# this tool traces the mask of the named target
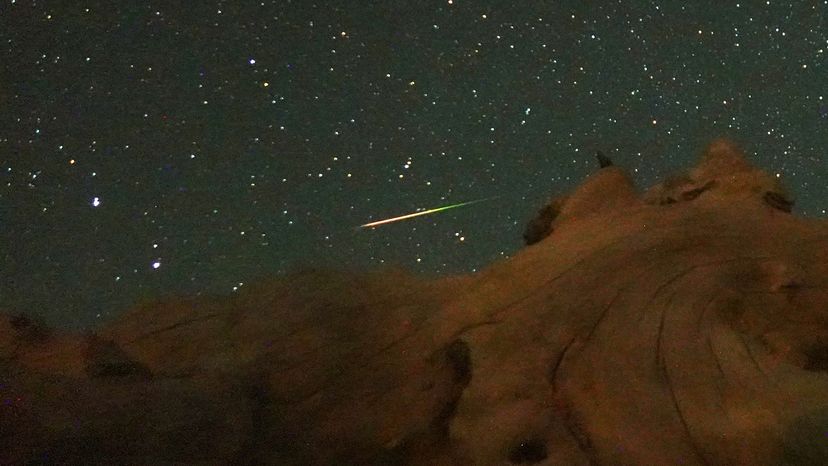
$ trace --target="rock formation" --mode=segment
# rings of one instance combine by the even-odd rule
[[[526,245],[532,245],[544,239],[552,233],[554,221],[560,213],[562,207],[566,202],[567,198],[564,196],[554,198],[540,209],[533,219],[528,223],[523,235],[524,241]]]
[[[827,464],[828,455],[828,224],[788,213],[790,202],[774,178],[751,166],[731,143],[717,140],[705,152],[699,164],[680,180],[655,186],[640,196],[619,166],[603,167],[557,204],[543,239],[477,274],[428,281],[395,269],[354,274],[316,269],[261,283],[229,298],[177,299],[139,307],[89,336],[49,332],[10,314],[0,320],[0,464],[50,463],[87,464],[458,464],[588,465],[593,464]]]
[[[600,151],[596,151],[596,156],[598,160],[600,168],[606,168],[604,167],[614,166],[613,162]]]

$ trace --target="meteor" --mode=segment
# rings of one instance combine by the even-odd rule
[[[361,225],[357,228],[363,228],[374,227],[385,224],[408,219],[411,218],[438,212],[482,202],[494,199],[500,196],[495,196],[493,197],[485,198],[451,205],[408,214],[387,219],[368,223]]]

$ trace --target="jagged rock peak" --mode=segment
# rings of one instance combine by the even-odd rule
[[[606,165],[591,175],[569,195],[556,197],[542,207],[528,225],[523,235],[525,244],[530,245],[540,241],[551,234],[555,227],[561,223],[632,206],[641,202],[632,181],[626,172],[621,168],[613,165]]]
[[[744,152],[735,142],[724,138],[719,138],[710,143],[703,152],[700,161],[695,170],[696,177],[712,177],[725,176],[740,172],[757,170],[748,160]]]
[[[528,225],[524,233],[525,244],[531,245],[550,235],[555,228],[567,222],[582,219],[598,214],[607,214],[645,204],[660,206],[683,203],[691,201],[732,203],[749,199],[763,203],[777,210],[791,212],[794,202],[777,178],[754,166],[747,159],[744,151],[734,142],[728,139],[722,138],[713,141],[702,152],[696,166],[684,172],[669,176],[640,195],[627,173],[619,167],[612,165],[604,155],[598,152],[601,169],[591,175],[569,194],[555,197],[542,207]]]
[[[571,193],[561,207],[559,221],[582,217],[632,205],[638,203],[638,195],[634,184],[624,169],[616,166],[608,166],[589,176],[582,184]]]

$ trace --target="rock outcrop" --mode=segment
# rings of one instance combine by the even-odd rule
[[[828,223],[789,214],[790,200],[774,178],[751,166],[731,143],[717,140],[685,176],[638,194],[627,175],[617,166],[605,166],[558,203],[543,230],[551,232],[509,258],[474,275],[425,280],[395,269],[360,273],[310,271],[259,283],[230,298],[179,299],[141,306],[87,336],[45,330],[29,320],[8,315],[0,319],[0,464],[52,463],[65,464],[484,464],[588,465],[597,464],[827,464],[828,455]]]
[[[790,212],[793,205],[793,201],[777,179],[749,164],[743,152],[733,142],[726,140],[716,140],[704,152],[698,165],[687,173],[674,175],[648,190],[643,197],[645,203],[658,204],[670,204],[691,201],[705,193],[716,198],[728,197],[734,202],[746,197],[763,199],[766,203],[780,210]]]

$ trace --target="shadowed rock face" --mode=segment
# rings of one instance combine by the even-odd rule
[[[31,331],[8,315],[0,324],[0,463],[57,462],[92,464],[562,464],[826,464],[828,456],[828,225],[822,220],[797,218],[767,201],[766,192],[783,193],[774,178],[751,167],[731,142],[715,141],[681,183],[657,185],[640,196],[618,166],[604,167],[561,201],[546,237],[477,274],[426,281],[396,270],[356,274],[310,271],[257,285],[232,298],[170,301],[139,307],[90,336]]]
[[[560,212],[562,206],[566,201],[566,197],[554,199],[540,209],[534,218],[528,223],[523,236],[525,244],[530,245],[534,244],[542,240],[551,234],[553,230],[553,224]]]

